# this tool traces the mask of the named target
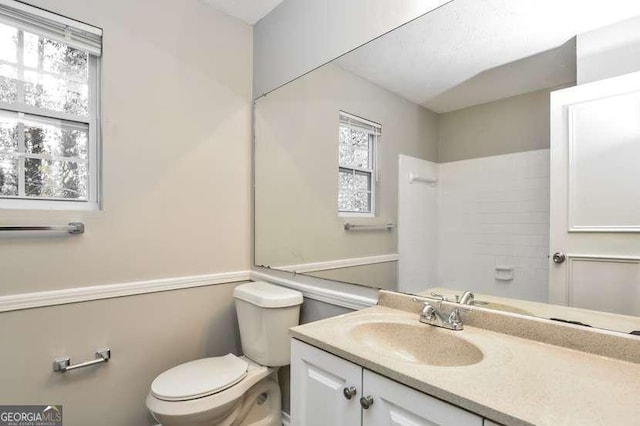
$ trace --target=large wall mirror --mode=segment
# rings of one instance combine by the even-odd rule
[[[631,333],[640,330],[640,204],[637,190],[640,179],[640,76],[617,71],[602,80],[597,49],[589,49],[589,34],[605,25],[639,25],[640,5],[622,2],[455,0],[255,100],[255,265],[337,281],[454,300],[467,290],[474,292],[473,305]]]

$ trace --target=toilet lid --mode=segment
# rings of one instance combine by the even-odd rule
[[[156,398],[169,401],[182,401],[204,397],[219,392],[232,386],[242,380],[247,375],[248,363],[232,354],[228,354],[224,356],[201,359],[185,363],[170,369],[159,375],[153,382],[151,386],[151,392]]]

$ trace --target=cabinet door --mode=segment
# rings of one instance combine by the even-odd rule
[[[362,368],[345,360],[296,340],[291,340],[291,426],[357,426],[361,424],[361,411],[359,400],[361,395],[362,375]],[[344,394],[344,388],[355,388],[356,393],[349,400]]]
[[[400,384],[364,369],[363,378],[363,387],[365,396],[372,396],[373,404],[367,409],[363,410],[363,426],[483,426],[483,419],[476,415]]]

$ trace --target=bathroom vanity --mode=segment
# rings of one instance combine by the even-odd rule
[[[483,426],[482,417],[396,382],[381,375],[310,345],[297,340],[292,340],[292,388],[298,390],[292,396],[292,415],[296,424],[313,425],[329,425],[344,426],[360,424],[364,426],[380,426],[389,424],[389,419],[394,419],[393,424],[403,425],[416,418],[436,424],[449,424],[463,426]]]
[[[459,332],[420,323],[417,311],[421,307],[407,296],[383,292],[378,306],[360,311],[292,328],[291,425],[432,425],[584,425],[639,424],[637,398],[640,393],[640,352],[636,338],[599,331],[586,331],[574,325],[559,324],[475,308],[463,316],[469,320]],[[519,321],[528,321],[527,337],[512,330],[524,328]],[[561,344],[551,344],[555,339]]]

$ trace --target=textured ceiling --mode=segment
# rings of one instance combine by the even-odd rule
[[[446,112],[544,88],[561,86],[575,81],[575,35],[587,31],[640,14],[640,0],[462,0],[454,1],[338,59],[338,65],[433,111]]]
[[[280,4],[283,0],[201,0],[205,3],[210,5],[221,12],[239,19],[251,25],[255,24],[257,22]]]

